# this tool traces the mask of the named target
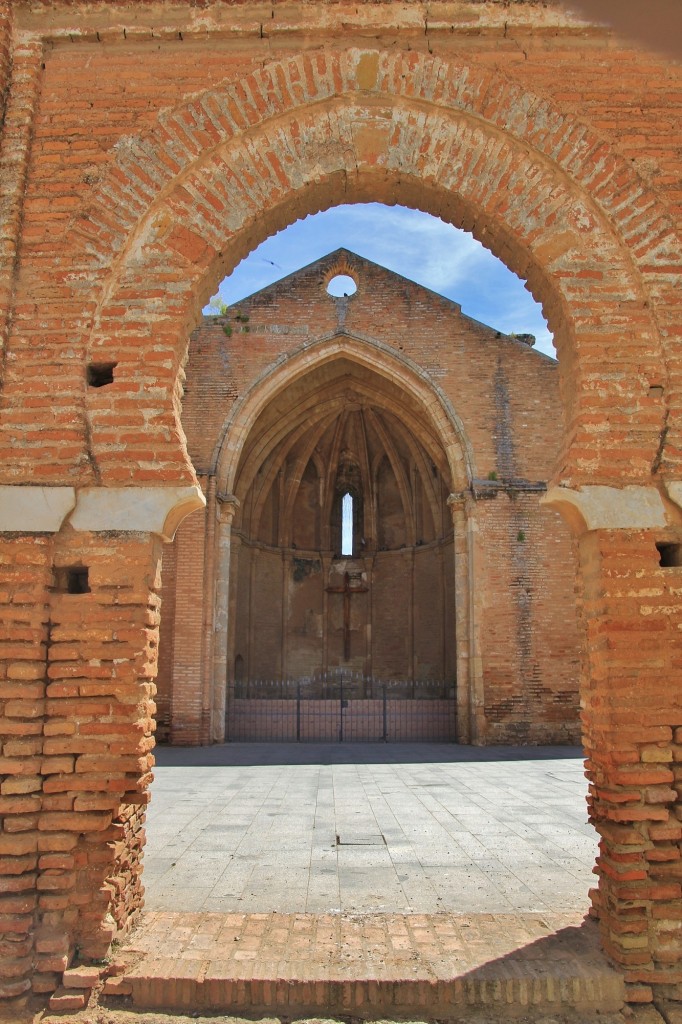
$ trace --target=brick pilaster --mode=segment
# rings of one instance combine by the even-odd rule
[[[4,536],[0,541],[0,745],[0,821],[0,960],[3,966],[0,982],[0,997],[16,997],[30,989],[35,951],[35,928],[38,916],[42,795],[43,749],[46,673],[50,629],[48,591],[52,580],[51,563],[52,539],[46,536],[26,538]],[[56,970],[65,968],[67,949],[61,944],[49,951]]]

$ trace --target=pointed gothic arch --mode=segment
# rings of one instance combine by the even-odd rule
[[[339,358],[347,358],[387,380],[392,380],[424,406],[432,429],[442,440],[453,482],[453,489],[461,491],[467,488],[475,475],[472,449],[461,421],[448,398],[410,358],[377,340],[356,334],[337,332],[313,345],[304,345],[276,362],[264,373],[258,376],[246,393],[236,401],[224,422],[211,462],[211,472],[215,474],[219,489],[225,493],[232,493],[245,439],[258,416],[278,392],[314,369]]]
[[[457,680],[457,729],[460,742],[470,742],[479,736],[483,724],[475,712],[475,695],[481,685],[477,633],[470,590],[474,577],[470,565],[472,539],[463,494],[472,484],[474,469],[471,445],[460,420],[447,397],[412,360],[381,342],[344,331],[291,351],[255,379],[245,394],[235,403],[222,426],[211,462],[219,494],[229,495],[237,512],[219,525],[218,546],[225,554],[222,572],[229,575],[231,561],[229,552],[233,528],[243,511],[244,495],[253,485],[260,468],[282,444],[282,438],[290,438],[278,463],[272,463],[259,491],[264,498],[271,490],[277,466],[311,423],[317,424],[315,438],[342,411],[344,401],[311,392],[308,403],[297,407],[292,419],[277,417],[276,430],[260,435],[252,458],[247,451],[247,441],[260,417],[288,388],[345,359],[371,377],[382,380],[421,410],[421,421],[411,420],[412,444],[416,454],[422,442],[433,459],[446,466],[454,504],[445,517],[451,516],[457,532],[454,571],[456,619],[451,622]],[[215,671],[213,681],[213,737],[224,739],[226,690],[234,643],[229,616],[230,601],[226,588],[221,587],[218,599],[223,604],[215,609],[215,621],[222,625],[216,638]],[[400,405],[380,395],[370,381],[363,386],[356,382],[355,387],[381,408],[400,410]],[[249,514],[257,532],[261,514],[259,506]],[[377,426],[389,450],[393,447],[389,437]],[[373,474],[368,464],[362,475],[369,482]],[[328,505],[325,515],[332,518],[336,507]],[[327,473],[335,474],[335,459],[327,467]],[[301,471],[295,471],[294,482],[300,486]],[[306,460],[312,457],[312,445],[306,446]],[[416,544],[413,525],[408,543]],[[396,456],[390,455],[395,469],[399,472]],[[335,492],[333,485],[327,489],[331,499]],[[293,496],[286,505],[289,511],[293,508]],[[443,450],[441,458],[436,453],[437,445]]]

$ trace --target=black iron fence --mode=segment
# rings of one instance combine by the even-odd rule
[[[314,742],[378,742],[418,741],[445,742],[454,741],[456,736],[456,710],[454,686],[441,680],[381,680],[348,673],[330,673],[325,675],[296,680],[243,680],[235,684],[228,703],[226,728],[228,740],[235,741]]]

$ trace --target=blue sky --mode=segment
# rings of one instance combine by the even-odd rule
[[[233,303],[340,247],[345,247],[368,259],[417,282],[459,303],[464,313],[505,333],[531,333],[537,337],[536,349],[555,355],[551,336],[539,305],[525,288],[524,283],[470,235],[428,214],[402,207],[372,203],[338,206],[296,222],[265,241],[248,256],[219,287],[219,295],[226,304]]]

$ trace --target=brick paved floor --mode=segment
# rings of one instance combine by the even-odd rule
[[[131,964],[123,978],[135,1006],[239,1012],[326,1016],[344,1014],[386,1018],[470,1020],[473,1009],[495,1009],[509,1017],[535,1010],[536,1020],[551,1011],[617,1012],[623,1005],[623,978],[609,967],[599,949],[596,925],[577,914],[512,915],[394,914],[350,915],[215,914],[159,912],[146,914],[143,926],[134,933],[124,951]]]
[[[596,835],[586,821],[584,776],[578,748],[479,748],[429,744],[285,745],[232,744],[207,748],[158,748],[145,858],[146,908],[153,911],[278,912],[288,914],[342,912],[503,914],[585,911],[596,850]]]

